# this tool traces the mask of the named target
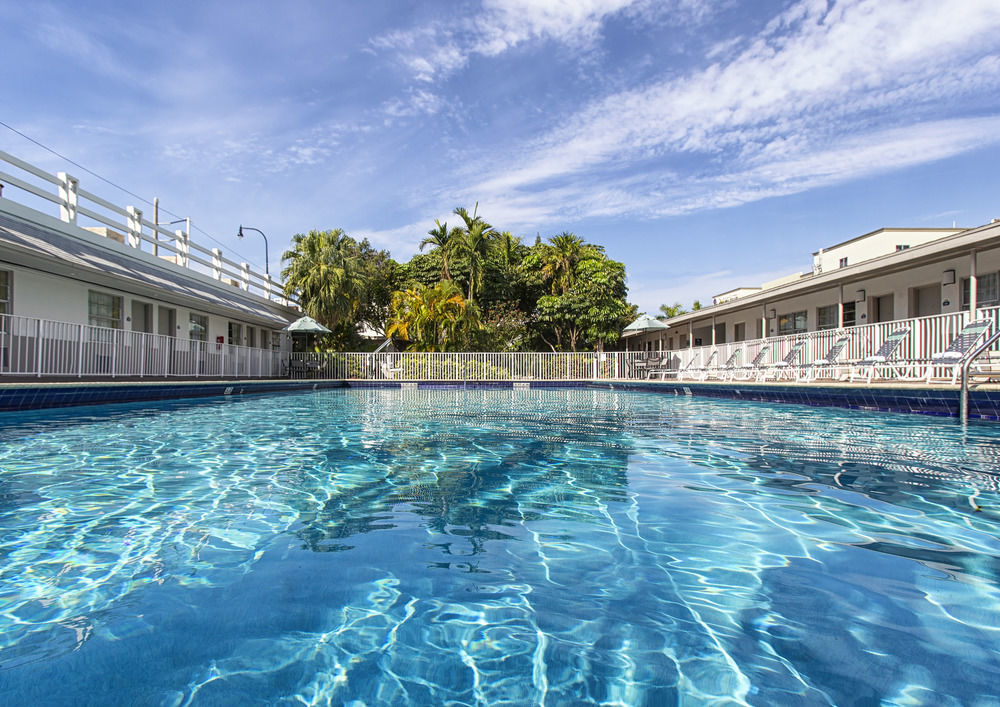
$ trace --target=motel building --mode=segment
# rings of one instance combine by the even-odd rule
[[[192,240],[190,219],[168,225],[133,206],[120,207],[85,190],[71,174],[49,174],[9,154],[0,154],[0,375],[61,377],[270,377],[283,375],[290,341],[282,329],[301,314],[271,277],[225,257],[220,249],[201,246]]]
[[[975,228],[883,228],[813,252],[811,271],[800,272],[757,286],[742,287],[715,295],[711,306],[667,319],[668,329],[627,335],[626,347],[666,358],[672,368],[706,364],[713,354],[719,363],[741,346],[745,363],[766,340],[772,345],[766,363],[780,361],[793,342],[805,338],[809,342],[801,360],[806,363],[824,355],[836,335],[849,334],[852,339],[843,359],[855,361],[870,355],[890,332],[906,327],[908,334],[899,354],[902,359],[928,358],[945,347],[971,319],[991,319],[996,330],[1000,301],[1000,220]]]

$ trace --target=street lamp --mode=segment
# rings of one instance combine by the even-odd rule
[[[266,236],[263,232],[258,229],[251,227],[245,227],[240,225],[237,236],[242,239],[244,236],[243,230],[246,229],[258,232],[264,239],[265,249],[265,273],[269,279],[268,250],[268,244]]]

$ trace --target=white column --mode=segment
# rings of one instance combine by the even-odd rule
[[[187,233],[181,230],[175,230],[175,243],[177,250],[176,264],[185,267],[189,267],[189,256],[190,248],[189,237]]]
[[[977,308],[977,266],[977,252],[973,249],[970,254],[970,276],[969,309],[970,313],[974,316]]]
[[[128,242],[129,247],[139,248],[141,244],[142,222],[142,211],[132,206],[126,206],[127,220]]]
[[[246,262],[241,262],[241,287],[244,291],[248,291],[250,286],[250,265]]]
[[[712,319],[712,332],[711,341],[713,348],[716,344],[716,315],[713,314]]]
[[[60,181],[59,188],[60,210],[60,219],[65,222],[75,224],[77,220],[78,196],[78,180],[64,172],[59,172],[57,175]]]
[[[838,287],[838,328],[843,328],[844,324],[844,312],[843,289],[842,285]]]

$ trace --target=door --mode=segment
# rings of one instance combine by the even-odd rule
[[[152,315],[153,311],[152,304],[135,300],[132,301],[131,322],[131,327],[132,331],[147,333],[153,333],[153,319]]]
[[[939,283],[916,288],[911,288],[910,293],[911,303],[911,316],[916,317],[920,317],[936,315],[941,313],[941,287]]]
[[[176,310],[168,307],[160,306],[158,309],[158,322],[157,333],[161,335],[175,337],[177,328],[176,321]]]

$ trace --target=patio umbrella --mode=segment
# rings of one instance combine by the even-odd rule
[[[625,337],[644,333],[652,331],[664,330],[670,328],[667,324],[647,314],[644,314],[623,329]]]
[[[332,331],[321,324],[314,319],[308,316],[304,316],[285,327],[284,330],[291,333],[329,333]]]

